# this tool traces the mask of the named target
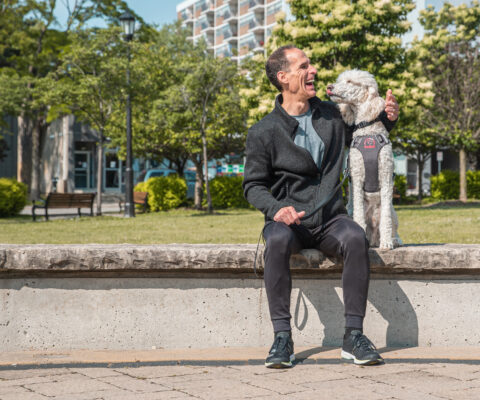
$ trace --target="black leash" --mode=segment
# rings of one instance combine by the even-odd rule
[[[314,210],[308,214],[307,214],[299,219],[305,219],[310,217],[316,213],[329,202],[343,185],[345,181],[350,175],[349,167],[347,161],[347,166],[343,172],[343,177],[341,181],[334,189],[330,194],[330,195],[320,202]],[[260,242],[262,238],[265,246],[265,240],[263,236],[263,231],[264,233],[265,225],[261,231],[257,244],[256,250],[254,258],[253,269],[254,267],[254,273],[257,278],[261,278],[257,273],[256,268],[256,264]]]

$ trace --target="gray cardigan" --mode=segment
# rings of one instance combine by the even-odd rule
[[[312,113],[312,126],[325,144],[325,151],[321,166],[318,169],[308,150],[294,144],[294,138],[298,122],[281,107],[282,96],[278,95],[273,111],[249,129],[246,144],[246,160],[243,185],[244,195],[248,202],[264,214],[266,221],[273,220],[274,215],[283,207],[292,206],[298,211],[306,211],[306,215],[315,208],[325,197],[329,195],[338,183],[343,164],[344,147],[351,142],[352,131],[343,121],[339,111],[334,103],[322,101],[316,97],[309,100]],[[319,226],[338,214],[346,213],[340,188],[329,202],[317,213],[301,222],[310,229]],[[389,121],[383,111],[381,118],[388,131],[396,124]]]

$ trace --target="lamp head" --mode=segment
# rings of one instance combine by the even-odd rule
[[[126,11],[126,12],[122,14],[119,18],[122,24],[124,31],[125,35],[125,39],[128,41],[132,40],[134,34],[135,28],[135,18],[130,12]]]

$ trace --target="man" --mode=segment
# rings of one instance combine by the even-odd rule
[[[347,127],[334,103],[320,101],[316,96],[314,81],[317,71],[310,63],[304,52],[292,46],[283,46],[272,53],[266,64],[266,73],[272,84],[280,91],[273,111],[249,129],[246,146],[246,161],[243,186],[245,197],[252,205],[264,213],[266,221],[263,232],[266,245],[264,256],[265,263],[264,278],[269,308],[274,330],[274,342],[265,363],[266,367],[277,368],[291,367],[294,356],[290,322],[290,299],[292,284],[289,265],[290,255],[304,248],[316,248],[328,255],[342,257],[344,264],[342,277],[345,311],[345,332],[341,354],[343,358],[353,359],[356,364],[370,365],[383,361],[373,345],[363,334],[363,321],[365,314],[369,280],[368,244],[363,229],[346,214],[340,189],[332,193],[338,183],[343,164],[344,146],[351,142],[352,128]],[[398,105],[390,90],[387,95],[385,112],[381,114],[382,121],[389,131],[398,117]],[[323,200],[333,194],[331,198],[319,211],[303,219]]]

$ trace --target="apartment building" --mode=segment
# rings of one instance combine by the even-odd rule
[[[275,15],[282,10],[287,11],[286,0],[186,0],[177,5],[177,18],[182,21],[183,25],[191,29],[193,41],[204,37],[210,49],[214,51],[215,55],[222,57],[230,57],[235,60],[239,60],[256,52],[264,52],[265,44],[275,24]]]

